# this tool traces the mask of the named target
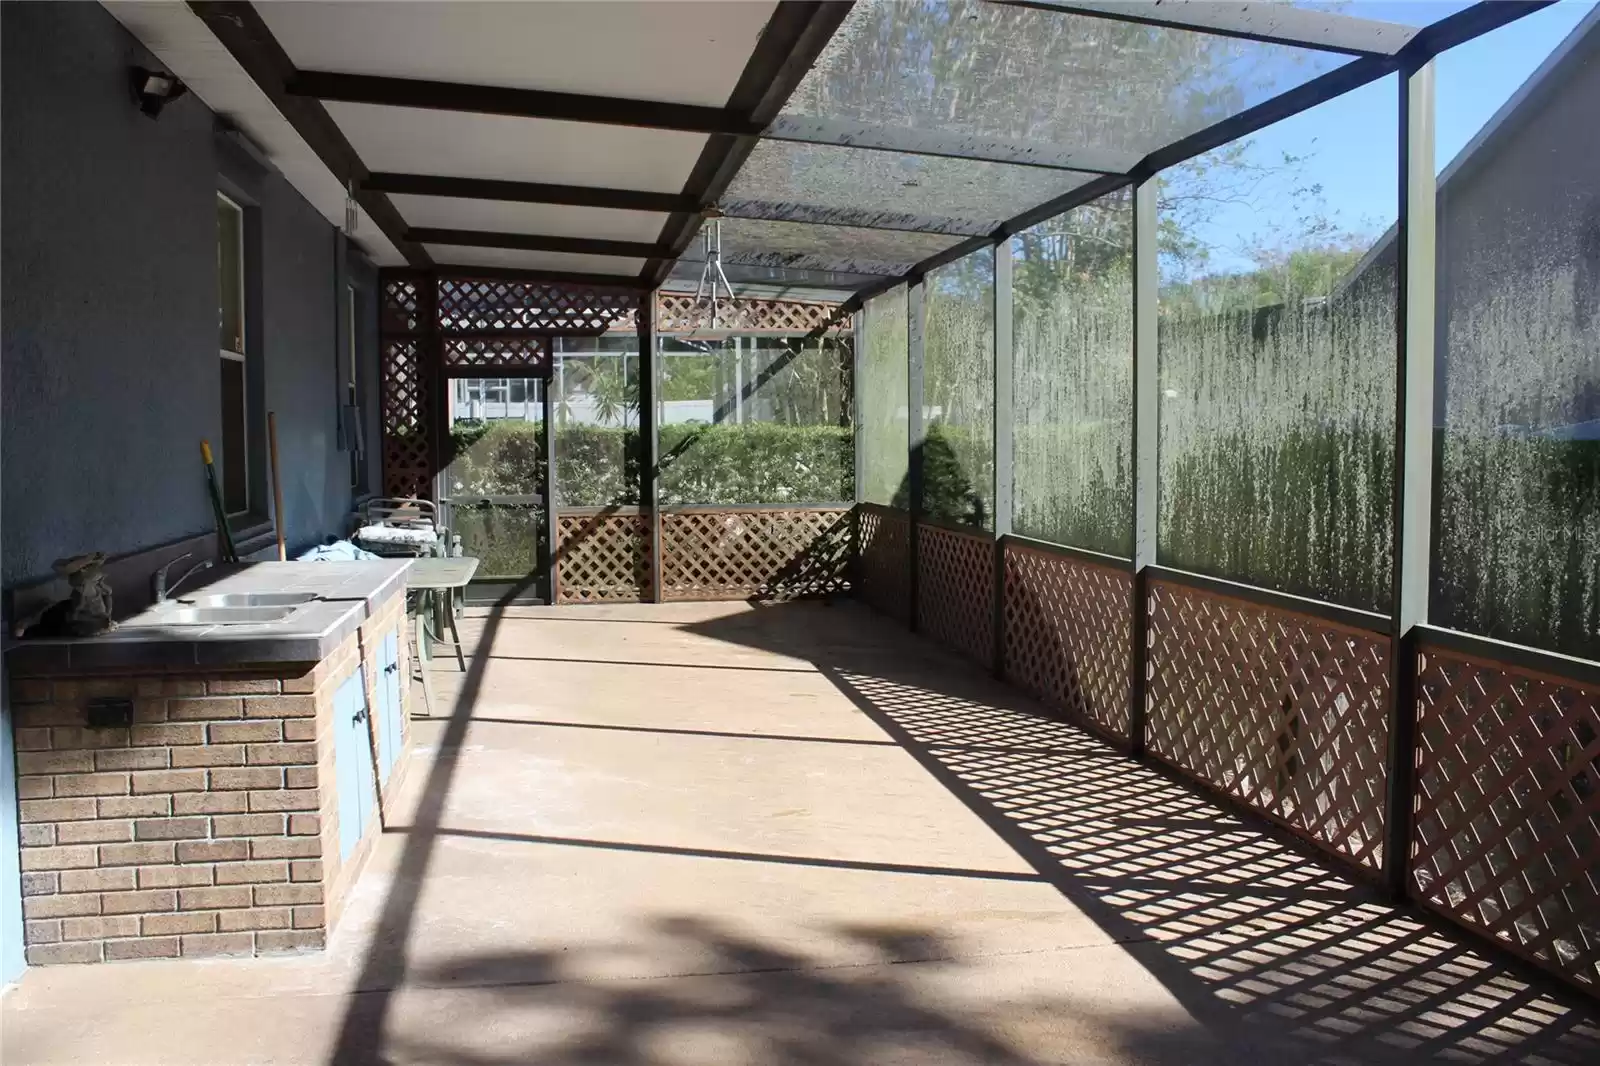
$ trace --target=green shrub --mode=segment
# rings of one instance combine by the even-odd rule
[[[542,508],[517,505],[456,507],[452,513],[453,532],[461,536],[465,553],[480,558],[479,578],[520,578],[536,568],[540,557],[539,547],[543,539],[542,527],[544,514]]]
[[[1389,528],[1393,460],[1391,434],[1339,426],[1284,429],[1268,440],[1253,439],[1245,433],[1219,434],[1191,445],[1165,472],[1160,488],[1166,520],[1159,543],[1159,560],[1169,565],[1376,611],[1387,611],[1390,593]]]
[[[853,498],[854,440],[850,427],[761,423],[662,426],[660,437],[662,502],[669,504],[777,504],[845,501]],[[451,466],[450,493],[455,496],[527,494],[544,481],[543,428],[537,423],[507,421],[488,424],[459,422],[450,436],[455,456]],[[636,428],[571,424],[557,428],[555,444],[558,498],[564,507],[637,504],[639,435]]]
[[[846,501],[854,497],[854,438],[849,426],[758,423],[672,426],[663,426],[660,434],[662,502],[669,504],[787,504]]]
[[[452,451],[449,464],[449,495],[519,495],[531,492],[545,480],[542,424],[507,419],[486,424],[479,422],[458,422],[452,428],[450,440]]]
[[[557,497],[563,507],[593,507],[615,505],[636,505],[638,501],[640,443],[638,429],[631,427],[601,426],[582,424],[559,425],[556,434],[556,466],[558,485]]]
[[[923,513],[929,517],[989,529],[994,528],[990,501],[993,497],[993,459],[990,435],[985,429],[935,422],[928,425],[921,453],[923,477]],[[908,493],[903,489],[895,495],[896,506],[908,507]]]

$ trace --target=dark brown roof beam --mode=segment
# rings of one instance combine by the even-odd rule
[[[340,183],[355,190],[355,199],[412,267],[424,269],[433,264],[425,249],[406,239],[404,221],[383,193],[362,187],[370,173],[330,116],[318,101],[292,96],[283,87],[295,72],[294,65],[252,5],[246,2],[194,2],[189,5]]]
[[[663,213],[698,210],[699,204],[683,194],[473,178],[380,172],[369,175],[362,187],[380,193],[546,204]]]
[[[754,134],[760,131],[741,115],[731,109],[547,91],[332,72],[300,71],[288,82],[287,93],[297,97],[375,105],[602,124],[709,134]]]
[[[586,238],[561,237],[473,230],[437,228],[411,228],[407,234],[409,239],[421,244],[495,248],[612,256],[647,259],[664,255],[669,249],[656,243]]]
[[[465,280],[481,279],[488,280],[514,280],[567,285],[583,285],[634,290],[642,290],[644,286],[640,279],[633,275],[617,275],[448,263],[439,263],[433,272],[434,276],[442,279]]]

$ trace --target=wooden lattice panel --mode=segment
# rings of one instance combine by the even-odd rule
[[[1118,737],[1128,737],[1132,673],[1133,581],[1128,571],[1095,564],[1061,554],[1009,542],[1005,543],[1004,666],[1006,678],[1071,716]]]
[[[1148,684],[1147,743],[1150,752],[1350,861],[1376,871],[1382,864],[1390,640],[1382,635],[1161,580],[1150,582],[1150,679]]]
[[[921,632],[982,663],[993,662],[994,544],[987,533],[961,532],[938,526],[918,524],[917,626]]]
[[[842,332],[850,328],[850,318],[845,316],[833,324],[837,304],[742,297],[735,302],[719,301],[715,330],[733,332],[764,332],[802,334],[831,323]],[[709,302],[696,300],[694,294],[658,293],[657,314],[657,331],[662,335],[712,330]]]
[[[480,277],[452,276],[438,280],[438,312],[440,329],[446,333],[481,333],[497,331],[543,331],[572,334],[597,334],[611,327],[634,329],[640,293],[634,290]]]
[[[1600,988],[1600,685],[1582,685],[1458,651],[1427,647],[1419,655],[1417,774],[1411,876],[1416,896],[1434,910],[1493,937],[1525,957],[1591,990]]]
[[[383,345],[381,412],[383,440],[383,480],[385,493],[395,497],[426,496],[431,493],[432,457],[429,410],[429,382],[424,366],[422,343],[419,339],[387,339]]]
[[[795,599],[845,590],[850,538],[850,511],[846,509],[729,509],[663,513],[661,520],[663,600]]]
[[[422,331],[425,325],[421,301],[422,287],[430,282],[425,276],[397,276],[387,271],[383,287],[383,298],[380,316],[380,331],[384,334],[414,334]]]
[[[875,609],[904,623],[909,621],[910,539],[909,517],[906,512],[874,504],[858,504],[858,556],[859,594],[864,601]]]
[[[533,335],[512,337],[446,337],[441,344],[446,367],[514,371],[526,375],[548,377],[551,367],[550,342],[548,337]]]
[[[557,586],[555,600],[559,603],[638,602],[649,599],[651,579],[650,524],[648,517],[637,513],[576,512],[557,514]]]

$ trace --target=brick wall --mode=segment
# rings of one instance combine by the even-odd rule
[[[375,834],[339,869],[336,782],[331,733],[333,695],[360,663],[364,665],[370,707],[375,707],[376,655],[383,636],[404,621],[404,595],[395,596],[321,664],[232,673],[16,678],[12,685],[19,778],[25,935],[30,964],[273,952],[319,948]],[[86,729],[85,704],[95,696],[133,697],[131,728]],[[397,785],[403,756],[384,792]]]

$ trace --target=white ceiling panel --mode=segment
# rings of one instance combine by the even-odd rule
[[[493,115],[459,113],[329,101],[325,106],[369,170],[634,189],[677,193],[682,189],[708,137],[700,134]]]
[[[258,3],[257,10],[298,68],[558,91],[723,107],[776,5],[770,0],[587,2],[502,3],[464,0],[397,3],[367,0]]]
[[[425,246],[430,255],[441,264],[545,270],[618,275],[636,275],[643,269],[644,260],[640,259],[582,254],[429,244]]]
[[[658,238],[668,216],[664,214],[596,208],[399,194],[390,194],[390,199],[410,227],[466,229],[554,236],[654,242]]]

